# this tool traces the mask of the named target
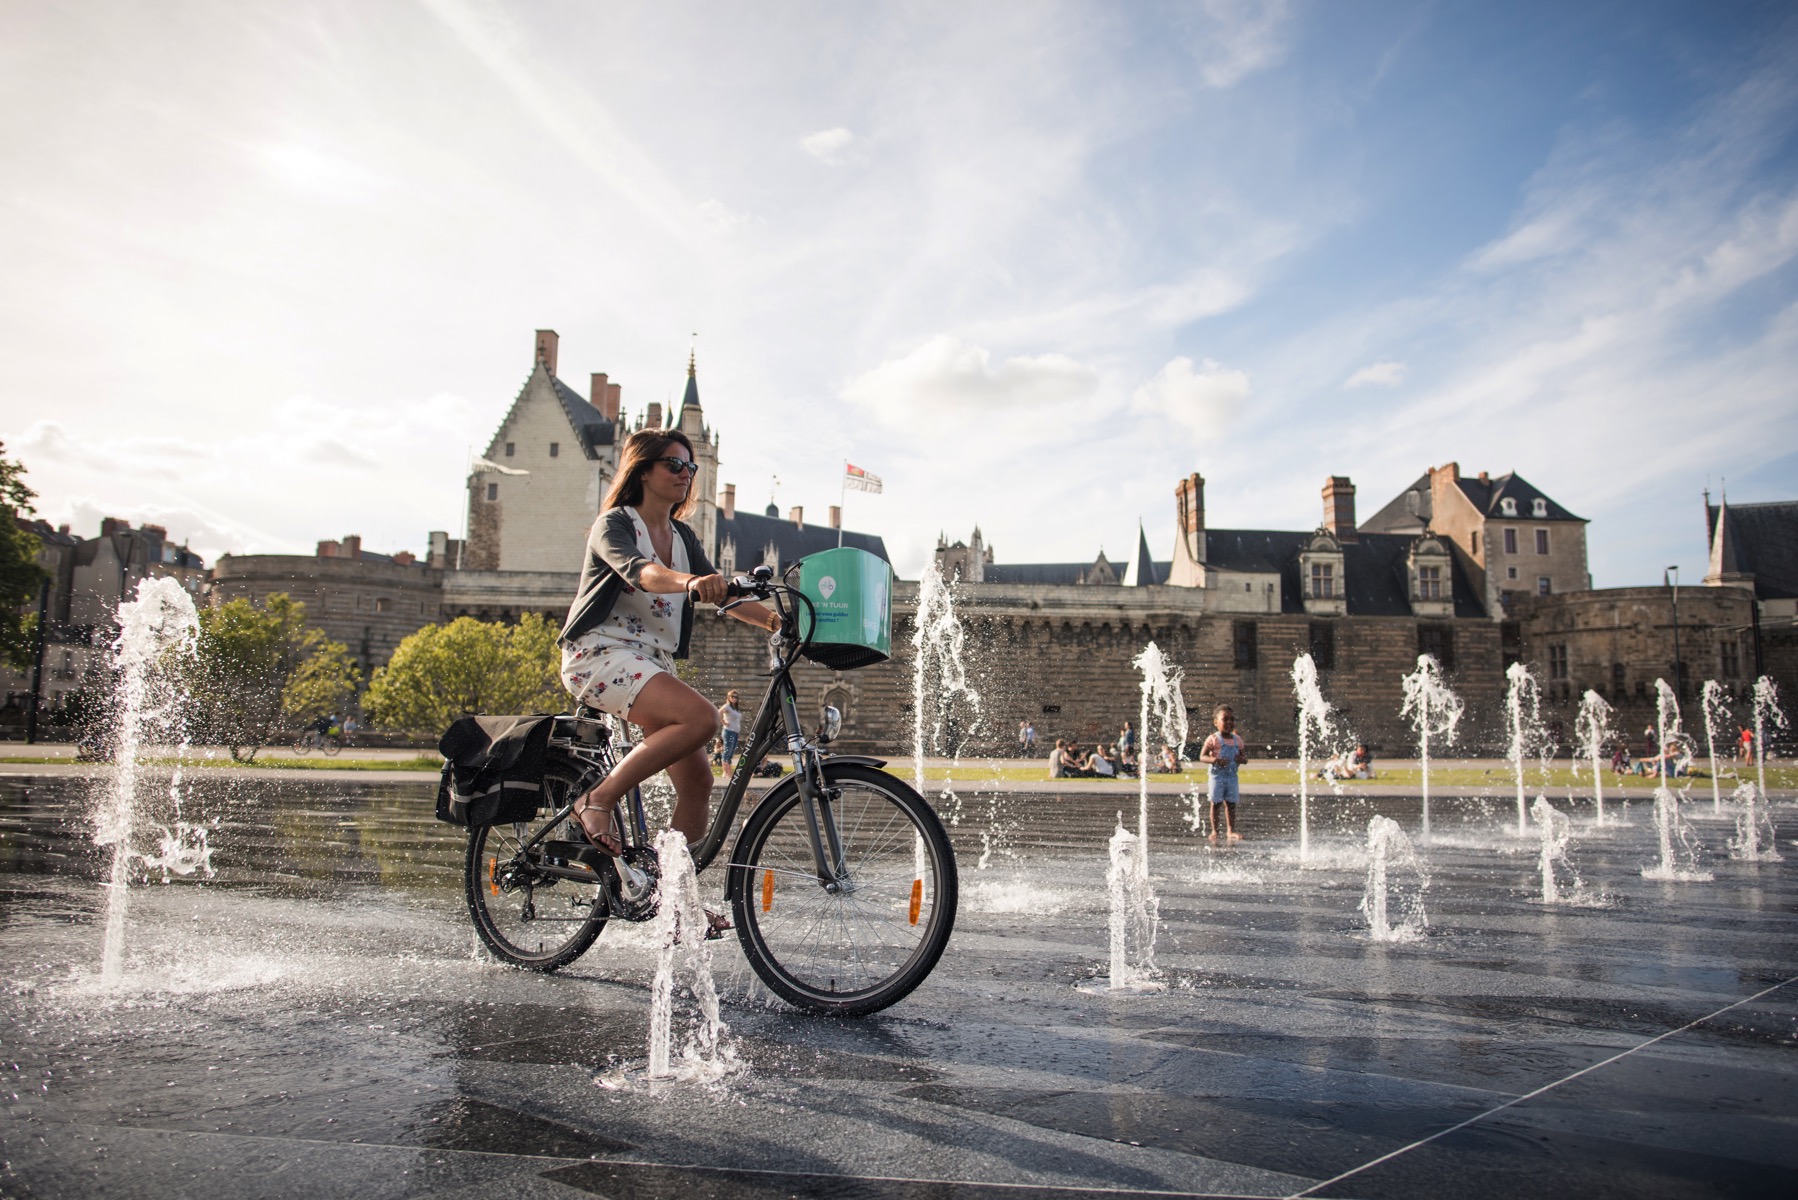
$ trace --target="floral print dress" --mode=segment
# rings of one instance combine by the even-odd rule
[[[562,647],[561,679],[574,699],[625,720],[646,683],[658,673],[674,673],[673,655],[678,647],[684,607],[689,601],[685,593],[657,594],[627,586],[604,623]],[[648,560],[684,573],[691,570],[685,543],[677,533],[673,539],[672,562],[664,562],[655,550],[646,525],[637,510],[627,508],[635,527],[638,549]]]

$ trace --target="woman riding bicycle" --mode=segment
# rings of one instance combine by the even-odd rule
[[[623,849],[614,826],[615,806],[630,789],[665,769],[677,792],[672,824],[692,842],[704,836],[714,776],[705,750],[719,731],[719,710],[676,676],[673,660],[688,657],[696,603],[720,604],[726,597],[727,581],[713,569],[693,529],[678,519],[689,509],[696,465],[690,440],[678,430],[640,430],[625,442],[617,476],[590,531],[578,592],[561,632],[561,680],[575,699],[640,727],[644,737],[616,767],[577,802],[574,811],[589,839],[616,858]],[[753,601],[733,608],[730,615],[771,632],[779,630],[779,616]]]

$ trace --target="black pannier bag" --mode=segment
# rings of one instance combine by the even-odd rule
[[[436,818],[454,825],[473,826],[533,819],[541,806],[548,742],[556,718],[548,715],[518,716],[466,716],[454,722],[438,744],[445,761],[437,797]]]

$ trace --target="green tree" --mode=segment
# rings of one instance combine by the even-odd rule
[[[528,614],[516,625],[485,622],[467,617],[421,629],[400,643],[387,666],[375,670],[364,702],[374,722],[385,727],[411,731],[438,731],[466,713],[560,712],[568,700],[559,680],[556,628],[540,615]]]
[[[305,625],[305,606],[283,593],[273,593],[259,607],[242,598],[200,612],[200,635],[185,681],[196,708],[195,733],[228,746],[235,760],[249,761],[284,730],[319,714],[341,709],[354,695],[359,676],[344,644],[330,640],[322,631]]]
[[[36,561],[42,547],[39,538],[19,522],[34,513],[35,492],[24,483],[25,466],[9,458],[0,442],[0,657],[19,671],[29,667],[33,656],[37,605],[45,573]]]

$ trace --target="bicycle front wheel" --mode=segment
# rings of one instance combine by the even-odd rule
[[[543,808],[533,821],[496,823],[471,829],[465,865],[466,899],[479,938],[493,955],[508,964],[544,972],[553,971],[584,954],[603,930],[610,910],[600,874],[595,873],[591,883],[544,873],[544,865],[567,865],[582,846],[571,827],[572,818],[555,822],[544,838],[532,840],[548,820],[572,800],[579,772],[575,764],[552,760],[543,780]]]
[[[914,790],[886,772],[858,765],[824,763],[826,795],[820,812],[839,832],[847,874],[846,883],[831,891],[819,880],[804,806],[796,786],[776,788],[747,820],[730,869],[734,918],[747,961],[773,992],[802,1009],[855,1017],[881,1010],[909,994],[933,970],[951,934],[957,909],[957,875],[952,848],[938,816]]]
[[[336,756],[341,752],[343,744],[339,738],[334,736],[326,736],[321,740],[320,748],[325,756]]]

